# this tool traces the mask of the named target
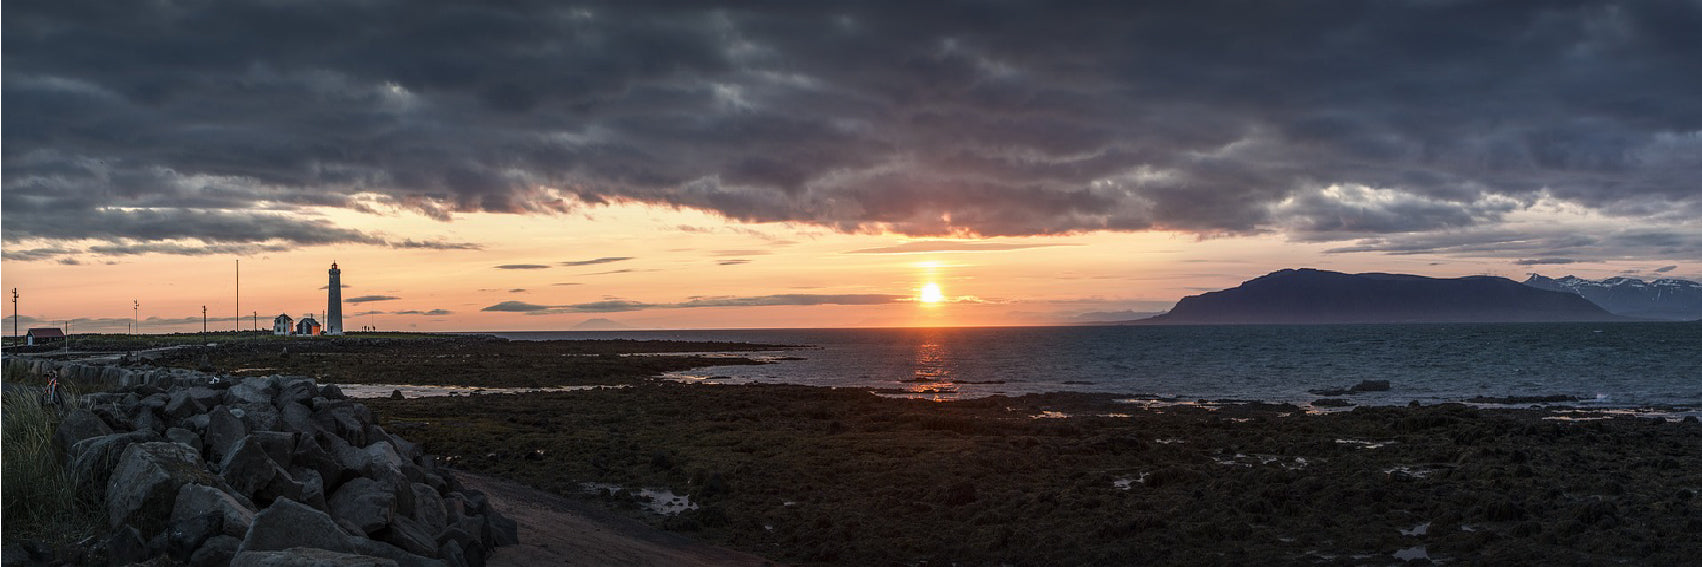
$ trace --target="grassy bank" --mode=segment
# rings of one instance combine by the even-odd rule
[[[938,403],[879,398],[862,391],[800,387],[659,385],[592,391],[368,402],[393,430],[468,469],[505,476],[562,494],[598,498],[670,529],[784,561],[807,564],[886,565],[1356,564],[1395,561],[1398,552],[1473,563],[1681,564],[1702,553],[1702,498],[1702,426],[1631,419],[1566,422],[1535,411],[1481,411],[1455,405],[1420,408],[1373,408],[1313,417],[1286,406],[1135,410],[1104,396],[1065,394]],[[702,507],[673,516],[644,515],[628,492],[583,494],[583,482],[666,488],[689,495]],[[1049,419],[1043,411],[1071,412],[1079,417]]]
[[[54,448],[52,439],[59,421],[59,413],[55,408],[43,405],[39,393],[33,389],[8,389],[3,396],[3,411],[0,415],[0,454],[5,455],[0,465],[0,485],[3,489],[4,540],[8,543],[32,539],[53,546],[67,545],[94,535],[104,526],[104,520],[91,503],[77,494],[72,480],[63,467],[63,456]],[[43,385],[39,377],[8,372],[4,381],[10,385]],[[65,407],[73,407],[75,395],[67,390]]]

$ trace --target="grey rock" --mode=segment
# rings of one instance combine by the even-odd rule
[[[207,414],[200,414],[184,419],[179,422],[179,426],[198,432],[203,432],[207,430],[210,422],[210,416]]]
[[[209,408],[199,399],[192,397],[189,389],[179,389],[171,392],[169,402],[162,408],[167,417],[175,419],[181,419],[193,415],[203,413]]]
[[[445,541],[439,546],[438,556],[444,563],[450,567],[471,567],[464,553],[461,544],[455,541]]]
[[[282,469],[267,453],[257,437],[250,435],[240,440],[232,451],[226,455],[220,465],[220,475],[230,486],[240,494],[254,499],[256,493],[271,483]],[[257,502],[262,500],[256,497]]]
[[[251,377],[243,380],[239,383],[232,386],[227,392],[228,399],[233,403],[266,404],[270,405],[278,390],[275,378],[269,376],[265,377]]]
[[[239,539],[245,536],[249,526],[255,518],[256,512],[250,507],[231,495],[215,487],[195,484],[187,484],[179,489],[170,518],[173,524],[207,513],[218,513],[222,518],[223,533]]]
[[[385,532],[385,541],[394,545],[410,553],[423,556],[434,556],[438,553],[439,547],[436,542],[436,533],[424,524],[410,518],[398,516]]]
[[[302,435],[298,440],[291,462],[296,466],[311,468],[319,473],[323,487],[327,491],[333,490],[345,480],[344,473],[346,469],[337,458],[321,446],[320,439],[327,436],[340,442],[341,439],[321,432],[317,435]]]
[[[54,433],[53,444],[56,450],[68,455],[71,448],[83,440],[112,434],[113,430],[106,422],[94,413],[85,409],[76,409],[64,415]]]
[[[158,533],[165,528],[173,509],[179,491],[184,484],[213,484],[218,481],[207,473],[203,462],[198,454],[189,448],[175,443],[150,442],[132,444],[125,449],[118,465],[107,485],[107,508],[109,525],[116,526],[128,524],[135,527],[144,534]]]
[[[318,392],[314,381],[309,378],[284,378],[279,381],[279,391],[274,399],[275,405],[281,409],[291,405],[300,405],[308,403],[315,397]]]
[[[237,444],[247,436],[249,430],[242,420],[233,414],[227,406],[217,406],[207,413],[209,420],[204,433],[204,439],[210,459],[221,461],[235,449]]]
[[[441,532],[448,524],[448,513],[441,496],[429,485],[422,483],[414,483],[410,485],[414,498],[414,509],[411,517],[430,528],[433,533]]]
[[[218,535],[209,539],[198,549],[193,553],[188,561],[189,567],[223,567],[231,563],[241,543],[241,539],[227,535]]]
[[[347,397],[336,384],[326,384],[319,387],[319,397],[331,400],[344,400],[348,399]]]
[[[178,561],[187,561],[196,549],[213,536],[223,535],[223,515],[216,511],[212,511],[173,522],[167,532],[167,553]]]
[[[107,537],[104,543],[109,563],[116,565],[126,565],[143,561],[149,559],[152,555],[138,529],[132,526],[120,525]]]
[[[188,446],[200,453],[202,450],[202,442],[200,436],[190,430],[179,428],[170,428],[165,431],[164,436],[166,440]]]
[[[281,405],[279,412],[281,427],[308,436],[315,434],[320,428],[314,420],[312,410],[306,405],[299,403],[288,403]]]
[[[241,418],[250,431],[277,431],[281,420],[278,410],[269,403],[260,404],[246,403],[234,404],[233,409],[240,409],[242,413]]]
[[[157,432],[162,432],[169,427],[168,422],[163,418],[159,414],[156,410],[147,406],[139,406],[136,415],[131,418],[131,424],[134,429],[141,430],[151,430]]]
[[[268,455],[278,464],[283,465],[290,463],[297,443],[298,433],[283,431],[255,431],[250,433],[250,437],[255,438]]]
[[[293,499],[321,510],[329,510],[322,477],[316,469],[303,467],[296,467],[289,470],[290,474],[301,486],[301,497]]]
[[[288,499],[279,499],[256,516],[238,552],[257,551],[276,551],[299,547],[310,547],[345,553],[356,551],[349,536],[326,513]]]
[[[306,503],[303,496],[305,488],[302,484],[294,479],[287,470],[279,468],[275,473],[271,481],[257,490],[254,496],[255,501],[268,504],[280,498],[287,498],[294,501]]]
[[[202,386],[194,386],[186,389],[188,397],[205,408],[211,408],[223,403],[226,392]]]
[[[444,563],[439,560],[425,557],[408,552],[388,543],[356,536],[351,538],[351,543],[356,547],[356,553],[392,559],[401,567],[444,567]]]
[[[70,453],[71,461],[67,468],[77,488],[78,494],[97,499],[104,497],[107,483],[127,447],[135,443],[157,441],[159,438],[152,430],[133,431],[86,439],[74,445]]]
[[[391,523],[396,513],[396,496],[391,488],[366,477],[360,477],[345,483],[334,492],[327,502],[333,516],[354,525],[365,534],[370,535],[382,529]]]
[[[392,559],[362,555],[339,553],[321,549],[307,548],[293,548],[281,551],[261,551],[245,552],[238,555],[230,562],[231,567],[397,567],[397,562]]]

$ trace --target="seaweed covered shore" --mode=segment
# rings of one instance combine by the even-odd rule
[[[724,354],[711,356],[704,353],[773,351],[799,348],[794,346],[692,341],[574,340],[522,341],[479,335],[428,335],[393,338],[367,338],[356,335],[342,337],[302,338],[285,337],[181,346],[160,353],[153,362],[165,366],[226,372],[236,375],[301,375],[341,384],[394,384],[496,387],[538,387],[633,384],[671,372],[717,365],[763,364],[761,360]]]
[[[653,384],[586,391],[371,401],[386,427],[447,456],[453,466],[514,479],[559,494],[600,500],[664,527],[780,561],[827,565],[1398,564],[1405,560],[1479,564],[1688,564],[1702,552],[1702,423],[1526,410],[1481,410],[1454,404],[1423,407],[1370,407],[1313,416],[1294,406],[1254,404],[1140,409],[1103,394],[1052,394],[936,402],[879,397],[861,390],[769,385],[736,386]],[[661,515],[647,498],[684,495]]]

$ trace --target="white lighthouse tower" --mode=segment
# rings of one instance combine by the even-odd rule
[[[341,307],[341,299],[340,270],[334,261],[329,271],[328,302],[326,313],[326,319],[323,334],[330,335],[343,335],[343,329]]]

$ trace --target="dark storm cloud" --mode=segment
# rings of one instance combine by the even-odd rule
[[[554,212],[589,203],[632,201],[705,209],[735,220],[800,222],[846,231],[890,230],[909,235],[1035,235],[1097,230],[1175,229],[1209,235],[1281,230],[1307,240],[1361,239],[1445,229],[1484,235],[1510,213],[1547,199],[1622,217],[1677,224],[1701,216],[1702,132],[1702,4],[1681,0],[1634,2],[1358,1],[1123,3],[1062,6],[1037,0],[966,4],[881,1],[714,6],[685,1],[481,4],[382,0],[359,3],[190,2],[160,3],[12,2],[4,19],[4,239],[186,239],[214,243],[387,243],[376,235],[256,209],[399,206],[444,219],[458,211]]]
[[[400,297],[389,295],[366,295],[345,299],[344,301],[348,303],[359,303],[396,300],[401,299]]]
[[[484,247],[478,243],[434,241],[417,241],[410,239],[398,241],[392,241],[387,243],[391,248],[410,249],[456,250],[480,250]]]
[[[48,260],[58,256],[80,253],[80,250],[57,247],[17,250],[8,249],[0,252],[0,258],[15,261],[31,261]]]
[[[632,257],[603,257],[589,260],[567,261],[558,263],[563,266],[585,266],[592,265],[615,262],[625,261],[635,259]]]

